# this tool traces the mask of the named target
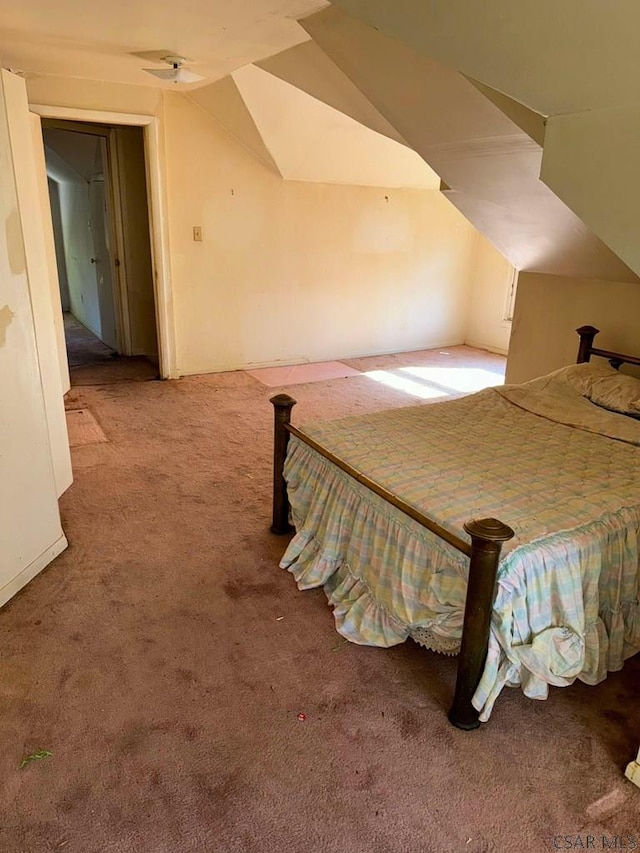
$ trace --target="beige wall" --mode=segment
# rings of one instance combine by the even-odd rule
[[[401,190],[284,182],[234,142],[208,115],[180,95],[167,95],[165,106],[169,227],[179,372],[186,374],[254,365],[306,361],[463,342],[469,268],[476,232],[437,191]],[[192,240],[192,226],[203,226],[203,243]]]
[[[509,348],[509,341],[511,333],[511,323],[504,320],[507,298],[515,272],[513,267],[487,240],[477,233],[476,241],[470,274],[468,315],[466,324],[465,343],[471,346],[506,354]]]
[[[564,278],[520,272],[507,369],[507,382],[521,382],[575,362],[579,341],[574,329],[582,325],[594,325],[602,331],[595,341],[602,348],[635,354],[638,348],[638,318],[640,314],[640,285],[629,283]]]
[[[30,104],[55,106],[87,110],[97,110],[149,115],[156,115],[162,102],[162,91],[155,88],[94,81],[74,78],[39,76],[27,80],[28,95]]]
[[[49,390],[56,381],[60,390],[60,379],[56,357],[53,321],[44,322],[50,297],[42,235],[37,233],[41,215],[34,170],[23,170],[32,142],[24,85],[21,79],[2,70],[0,78],[0,219],[3,224],[0,234],[0,540],[0,605],[6,601],[59,553],[66,545],[59,520],[56,478],[54,469],[48,419],[55,411],[48,407],[52,399],[43,388],[45,374]],[[61,391],[57,405],[62,406]]]
[[[160,164],[166,195],[168,252],[171,260],[172,304],[175,316],[176,358],[172,375],[240,368],[246,366],[326,359],[464,342],[472,279],[480,290],[472,299],[485,307],[492,328],[482,335],[474,324],[473,343],[503,350],[504,329],[496,329],[502,311],[504,262],[490,246],[476,252],[476,232],[436,190],[405,190],[284,181],[230,136],[205,110],[180,94],[165,94],[162,101],[153,102],[147,89],[74,81],[63,87],[56,79],[28,81],[31,101],[65,107],[153,113],[161,118],[161,150],[167,151]],[[491,299],[500,309],[488,309],[486,293],[492,288],[500,295]],[[203,242],[192,241],[193,225],[203,228]]]

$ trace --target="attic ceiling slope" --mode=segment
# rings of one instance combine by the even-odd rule
[[[517,269],[562,275],[636,282],[638,278],[539,178],[543,148],[462,75],[333,7],[303,20],[304,27],[314,40],[448,185],[447,196]]]
[[[227,129],[227,131],[269,169],[280,176],[280,171],[264,141],[256,124],[234,80],[229,76],[210,85],[188,93],[187,97],[196,103]]]
[[[465,0],[393,0],[336,0],[329,13],[345,10],[362,24],[406,46],[424,58],[432,58],[464,74],[490,100],[545,148],[541,178],[555,194],[626,266],[640,276],[640,254],[636,232],[640,205],[640,172],[637,153],[640,142],[640,52],[635,48],[640,24],[640,3],[634,0],[605,3],[600,0],[487,0],[473,5]],[[603,278],[600,267],[584,273]],[[538,116],[547,116],[542,128]]]
[[[637,48],[637,34],[640,29],[640,4],[635,0],[617,0],[613,3],[600,0],[487,0],[479,4],[465,0],[332,0],[332,5],[412,47],[416,51],[450,66],[544,115],[566,114],[640,101],[640,52]]]
[[[353,83],[329,58],[313,41],[308,41],[256,63],[258,67],[274,75],[359,122],[365,126],[398,142],[407,144],[397,131],[376,109]]]
[[[473,85],[511,120],[540,146],[544,144],[546,117],[529,109],[511,98],[471,78],[467,78]]]
[[[253,65],[234,72],[233,78],[256,125],[282,176],[287,180],[393,188],[412,188],[438,190],[441,180],[418,154],[405,146],[378,133],[266,71]]]
[[[548,124],[541,176],[568,205],[631,267],[640,273],[640,242],[638,238],[638,223],[640,219],[640,110],[636,104],[605,111],[593,111],[577,115],[554,117]]]

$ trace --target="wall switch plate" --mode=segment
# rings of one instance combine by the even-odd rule
[[[193,229],[193,240],[195,241],[199,241],[201,242],[203,238],[202,235],[202,230],[201,226],[194,226]]]

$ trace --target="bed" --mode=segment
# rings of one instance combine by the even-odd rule
[[[323,586],[334,612],[337,630],[351,642],[388,647],[411,638],[433,651],[458,655],[457,681],[449,719],[456,727],[470,731],[487,720],[504,685],[519,686],[531,698],[545,699],[550,685],[567,686],[577,679],[595,685],[640,650],[639,555],[640,517],[640,380],[616,372],[623,363],[640,364],[640,359],[593,346],[597,328],[581,326],[577,364],[524,384],[491,388],[457,399],[296,428],[290,423],[294,400],[285,394],[273,397],[274,419],[273,533],[295,532],[280,565],[292,573],[301,589]],[[610,361],[590,362],[594,355]]]

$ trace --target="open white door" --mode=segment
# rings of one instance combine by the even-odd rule
[[[41,223],[32,142],[27,150],[17,151],[16,146],[30,133],[29,114],[24,80],[3,70],[0,74],[0,219],[5,225],[0,231],[0,543],[0,605],[4,603],[65,548],[67,543],[61,528],[45,394],[45,383],[41,375],[32,298],[40,299],[49,286],[46,277],[46,264],[37,252],[33,233],[26,241],[24,223],[30,217]],[[31,189],[25,185],[18,191],[19,174],[30,176],[33,181]],[[52,375],[60,391],[60,375],[54,354]],[[32,169],[29,173],[28,163],[17,161],[31,155]],[[56,338],[52,328],[51,341]]]

